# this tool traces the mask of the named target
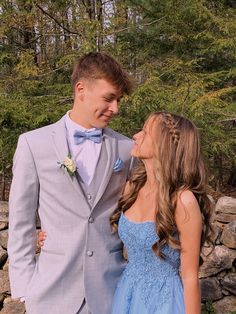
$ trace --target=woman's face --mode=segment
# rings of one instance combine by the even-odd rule
[[[131,151],[131,156],[136,157],[143,160],[148,159],[152,159],[154,155],[153,139],[154,137],[154,129],[153,127],[156,122],[156,117],[152,116],[154,117],[149,118],[144,125],[143,129],[139,132],[134,135],[133,137],[134,143],[133,147]]]

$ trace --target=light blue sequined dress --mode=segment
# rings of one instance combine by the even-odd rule
[[[152,246],[158,239],[155,228],[155,224],[151,222],[135,223],[128,220],[123,213],[119,221],[118,231],[119,235],[125,246],[128,252],[128,257],[129,261],[120,279],[114,296],[112,314],[184,314],[185,312],[182,283],[178,273],[180,261],[180,255],[178,250],[175,250],[166,245],[162,250],[166,256],[165,260],[158,258],[152,250]]]

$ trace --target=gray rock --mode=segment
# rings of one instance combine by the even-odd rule
[[[236,220],[236,215],[234,214],[218,213],[215,216],[215,220],[217,220],[219,222],[224,223],[226,224]]]
[[[220,239],[222,243],[226,246],[230,248],[232,248],[236,249],[236,221],[234,221],[225,226],[225,227],[222,233],[221,239]]]
[[[224,289],[230,292],[235,295],[236,295],[236,273],[229,273],[229,274],[225,276],[221,283]]]
[[[6,261],[7,260],[7,256],[8,256],[6,249],[5,251],[0,245],[0,267],[2,267]]]
[[[236,250],[232,249],[229,249],[229,255],[232,260],[236,259]],[[236,262],[235,260],[233,264],[231,270],[231,271],[235,272],[236,270],[234,267],[235,265],[236,267],[236,263],[235,262]]]
[[[14,300],[10,298],[6,298],[4,301],[4,306],[0,313],[3,314],[24,314],[25,312],[25,308],[24,303],[21,302],[17,300]]]
[[[6,249],[7,248],[8,236],[8,230],[4,230],[0,231],[0,244],[2,247]]]
[[[0,230],[3,230],[8,228],[8,222],[0,222]]]
[[[9,214],[8,202],[4,201],[0,201],[0,222],[8,222],[8,212]]]
[[[3,305],[4,297],[4,294],[0,294],[0,309]]]
[[[226,290],[222,289],[222,293],[225,297],[226,296],[230,295],[230,292]]]
[[[8,272],[4,271],[5,270],[0,270],[0,294],[3,293],[10,293],[10,286],[9,281]]]
[[[216,243],[219,238],[220,238],[222,231],[222,230],[218,225],[214,224],[212,224],[212,232],[210,238],[213,243]]]
[[[236,214],[236,198],[225,196],[220,198],[219,198],[216,204],[215,211],[227,214]]]
[[[213,301],[221,299],[223,297],[222,290],[221,292],[219,281],[215,278],[205,278],[200,280],[201,291],[202,297],[202,301],[212,300]]]
[[[213,303],[213,304],[215,311],[216,314],[230,314],[236,311],[236,300],[235,296],[227,296],[222,299],[218,301]]]
[[[217,274],[217,279],[221,280],[226,276],[227,272],[225,271],[223,271]]]
[[[7,260],[3,267],[3,270],[8,272],[9,268],[9,259],[7,259]]]
[[[204,261],[204,262],[200,267],[199,274],[199,278],[202,278],[214,275],[224,270],[229,269],[232,267],[233,260],[235,259],[236,255],[236,251],[228,249],[228,248],[222,245],[223,246],[216,246]]]
[[[214,248],[215,247],[211,246],[204,245],[201,250],[201,256],[203,260],[203,261],[207,260],[208,256],[213,252]]]
[[[223,223],[216,220],[215,219],[214,224],[217,225],[222,231],[224,228],[227,224],[228,223]]]

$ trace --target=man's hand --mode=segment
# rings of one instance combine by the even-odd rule
[[[38,232],[37,242],[37,246],[40,248],[44,246],[44,243],[47,236],[45,232],[41,230]]]

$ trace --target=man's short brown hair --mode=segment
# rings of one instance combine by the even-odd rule
[[[85,79],[105,79],[116,87],[124,94],[130,95],[132,88],[132,84],[130,79],[128,75],[121,66],[118,62],[108,55],[104,53],[96,52],[91,52],[79,58],[77,62],[75,63],[71,79],[73,87],[74,88],[79,80],[84,78]]]

